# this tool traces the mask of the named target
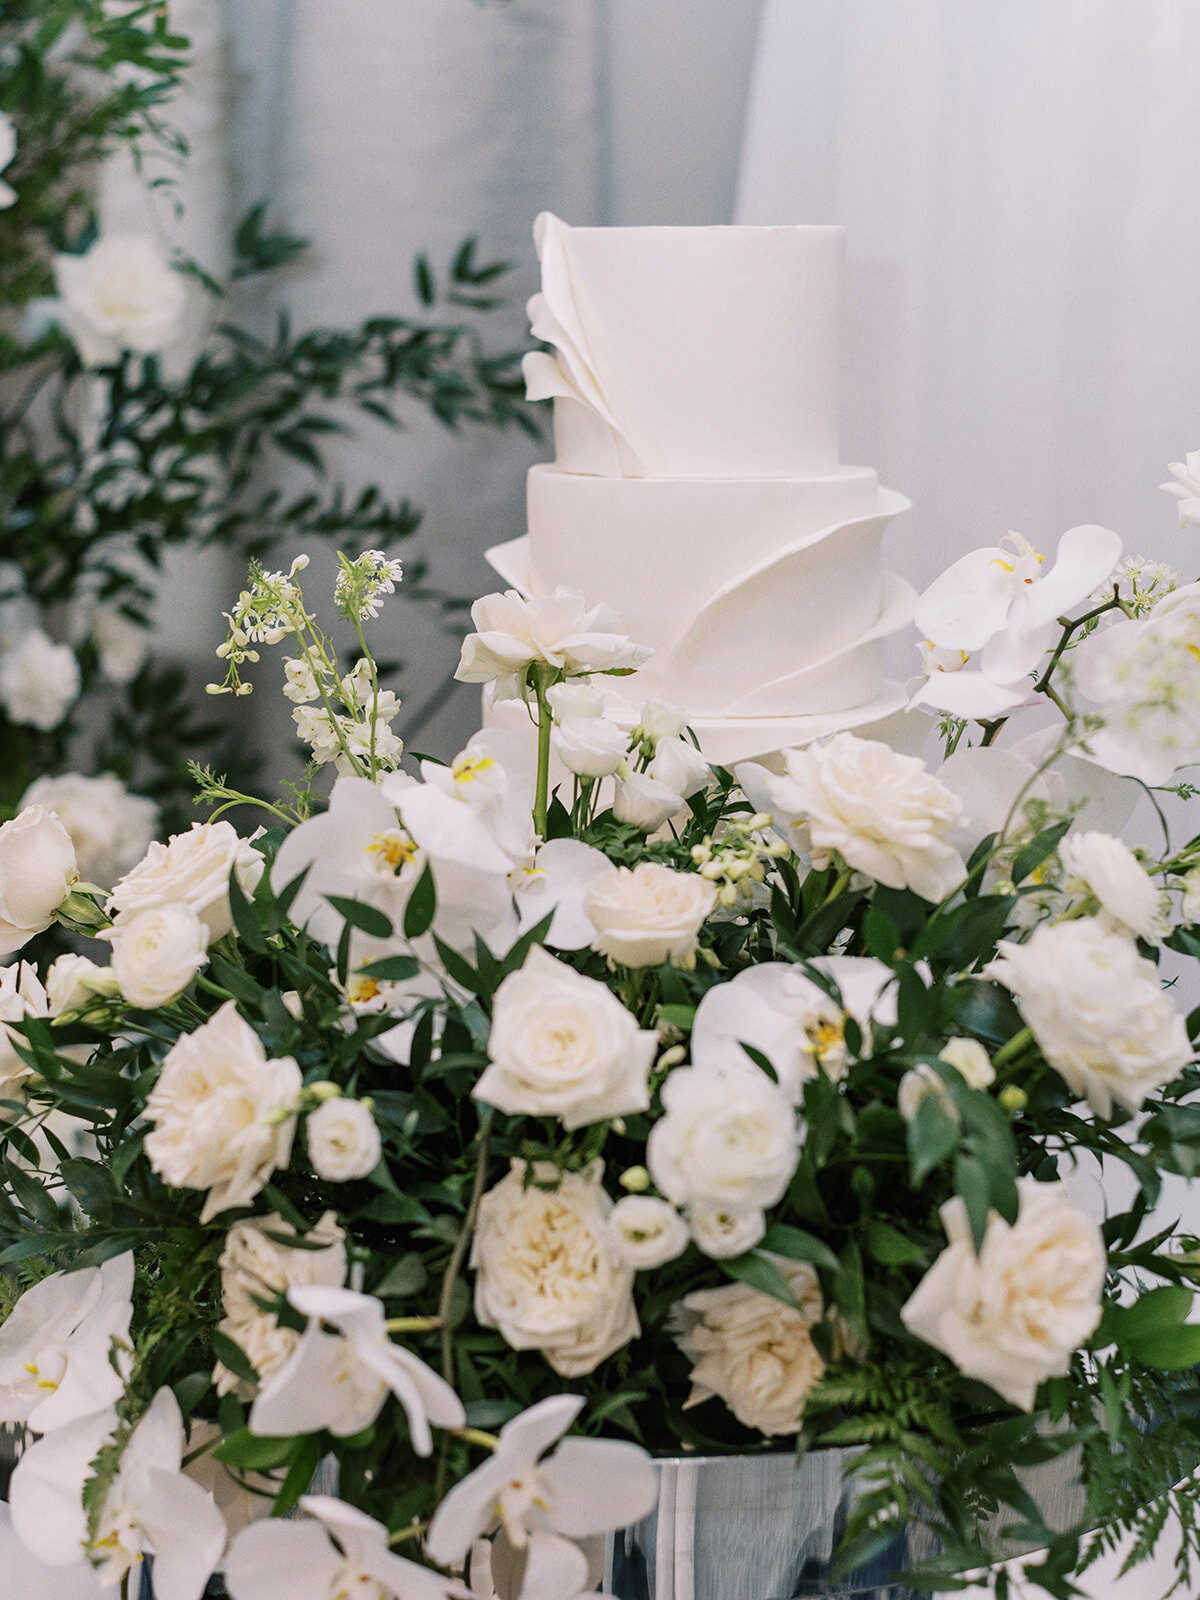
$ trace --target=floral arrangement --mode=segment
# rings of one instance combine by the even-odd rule
[[[107,895],[79,885],[67,831],[36,803],[0,829],[0,930],[9,953],[56,918],[111,952],[3,968],[2,1264],[16,1279],[0,1334],[0,1417],[34,1434],[11,1478],[15,1530],[47,1564],[91,1562],[115,1585],[151,1556],[158,1600],[197,1600],[215,1570],[235,1600],[327,1600],[353,1591],[416,1600],[574,1600],[597,1582],[588,1540],[647,1515],[655,1496],[652,1455],[854,1447],[858,1495],[840,1555],[847,1569],[879,1553],[914,1518],[929,1523],[940,1551],[910,1582],[936,1588],[1023,1544],[1047,1547],[1027,1576],[1065,1597],[1075,1574],[1130,1528],[1137,1560],[1176,1512],[1183,1579],[1197,1550],[1196,1243],[1149,1219],[1163,1176],[1200,1169],[1199,1010],[1183,1016],[1165,964],[1200,957],[1200,839],[1139,854],[1118,837],[1135,797],[1199,757],[1200,589],[1147,562],[1121,563],[1116,536],[1092,528],[1065,534],[1053,565],[1016,538],[958,562],[921,599],[927,670],[913,698],[945,708],[948,755],[936,768],[849,732],[735,773],[709,769],[676,707],[651,702],[631,730],[606,714],[605,675],[633,673],[646,654],[576,595],[479,600],[457,675],[528,706],[530,737],[485,728],[452,763],[407,771],[366,634],[398,575],[379,551],[342,559],[335,598],[362,651],[345,671],[301,589],[303,568],[255,573],[230,613],[220,692],[245,693],[262,648],[279,644],[297,725],[336,778],[326,808],[307,790],[268,806],[270,828],[242,838],[220,810],[248,799],[209,771],[199,774],[212,819],[151,847]],[[1020,1472],[1055,1457],[1078,1463],[1077,1514],[1051,1527]],[[1121,1162],[1134,1197],[1101,1220],[1080,1201],[1074,1168]],[[1056,725],[1009,745],[998,737],[1022,706],[1053,704]],[[310,1493],[315,1472],[333,1457],[337,1495]]]

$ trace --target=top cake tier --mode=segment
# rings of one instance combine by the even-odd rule
[[[839,312],[844,229],[832,226],[575,228],[544,212],[534,228],[542,269],[542,291],[528,304],[533,333],[555,349],[524,358],[530,398],[553,398],[556,464],[561,471],[608,477],[659,478],[787,478],[829,473],[839,465],[838,424]]]

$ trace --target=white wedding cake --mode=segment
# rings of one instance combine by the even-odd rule
[[[556,460],[532,468],[528,477],[528,535],[487,552],[494,569],[525,595],[567,588],[616,611],[622,631],[655,653],[633,678],[605,680],[630,726],[644,700],[656,697],[686,708],[708,760],[726,765],[769,754],[844,727],[872,733],[904,707],[904,689],[884,680],[883,639],[909,622],[915,597],[907,583],[881,568],[884,525],[909,502],[878,484],[874,470],[840,464],[838,429],[839,307],[844,230],[834,227],[572,228],[547,212],[535,224],[543,290],[529,304],[533,333],[555,349],[524,360],[529,398],[553,398]]]

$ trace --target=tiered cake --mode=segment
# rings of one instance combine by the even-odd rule
[[[725,764],[769,754],[841,727],[869,731],[902,708],[905,693],[883,679],[883,638],[908,623],[915,597],[907,584],[881,568],[883,527],[909,502],[879,485],[872,469],[840,465],[838,434],[839,300],[844,231],[836,227],[573,228],[544,213],[534,228],[542,267],[542,292],[529,303],[534,334],[555,348],[525,357],[529,398],[553,398],[556,460],[528,473],[528,536],[493,549],[488,558],[504,579],[527,595],[565,587],[615,610],[623,632],[656,652],[634,678],[607,680],[630,722],[648,697],[685,707],[709,760]]]

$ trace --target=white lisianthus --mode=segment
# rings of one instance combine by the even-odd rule
[[[1169,930],[1162,894],[1128,846],[1112,835],[1090,831],[1069,834],[1062,840],[1058,853],[1067,879],[1066,887],[1080,886],[1099,902],[1104,923],[1114,931],[1159,944]]]
[[[809,1264],[772,1256],[798,1304],[794,1308],[746,1284],[736,1283],[687,1295],[673,1308],[671,1320],[677,1345],[692,1362],[692,1389],[685,1408],[717,1396],[743,1425],[771,1438],[798,1433],[807,1398],[824,1373],[825,1365],[811,1338],[811,1329],[823,1317],[823,1302],[816,1274]]]
[[[1178,501],[1179,527],[1184,527],[1189,524],[1200,524],[1200,450],[1186,453],[1184,462],[1169,462],[1168,467],[1173,481],[1158,486]]]
[[[318,1177],[333,1183],[354,1181],[365,1177],[378,1165],[382,1152],[381,1136],[371,1108],[364,1101],[340,1096],[326,1101],[306,1118],[305,1131],[309,1158]]]
[[[5,171],[15,157],[17,149],[17,136],[14,123],[7,113],[0,112],[0,172]],[[15,191],[7,182],[0,181],[0,209],[5,209],[14,204],[18,197]]]
[[[654,755],[646,770],[648,777],[681,795],[684,800],[706,788],[712,778],[711,769],[697,748],[688,741],[678,737],[663,737],[658,741]]]
[[[600,1184],[601,1165],[595,1162],[587,1172],[561,1172],[549,1162],[537,1162],[528,1171],[525,1163],[514,1159],[509,1174],[482,1197],[470,1262],[476,1272],[475,1313],[482,1326],[498,1329],[512,1349],[538,1349],[556,1372],[565,1377],[583,1376],[641,1332],[631,1295],[633,1271],[611,1244],[607,1224],[614,1205]]]
[[[345,1235],[332,1211],[327,1211],[303,1238],[307,1248],[293,1248],[280,1240],[297,1236],[293,1226],[277,1214],[243,1220],[230,1227],[220,1258],[223,1316],[218,1329],[234,1341],[245,1354],[263,1382],[273,1376],[294,1352],[300,1336],[295,1330],[281,1324],[274,1312],[262,1310],[257,1301],[285,1293],[292,1287],[315,1284],[340,1287],[346,1275]],[[213,1375],[218,1395],[246,1388],[234,1374],[218,1362]]]
[[[652,1269],[678,1257],[689,1243],[688,1226],[675,1208],[663,1199],[650,1195],[628,1194],[617,1201],[608,1219],[607,1232],[614,1249],[626,1265],[637,1271]]]
[[[1136,1114],[1147,1095],[1171,1081],[1192,1058],[1184,1019],[1176,1013],[1155,966],[1141,956],[1131,938],[1108,931],[1094,917],[1038,927],[1026,945],[1000,940],[997,957],[983,971],[1012,991],[1042,1053],[1074,1094],[1087,1101],[1099,1117],[1111,1117],[1114,1102]]]
[[[118,922],[128,919],[138,912],[162,906],[180,904],[190,907],[206,926],[210,944],[231,931],[233,923],[229,900],[229,879],[234,872],[244,894],[251,895],[265,868],[261,854],[238,836],[232,824],[223,820],[211,823],[194,823],[187,833],[173,835],[165,845],[155,840],[144,858],[116,883],[105,907]]]
[[[483,597],[473,605],[471,615],[477,631],[466,636],[455,678],[467,682],[495,682],[497,700],[526,695],[525,674],[530,666],[551,668],[569,677],[608,672],[628,672],[640,666],[652,653],[618,632],[618,617],[605,606],[587,607],[582,597],[559,587],[552,595],[523,598],[515,590]]]
[[[131,793],[112,773],[91,777],[75,772],[36,779],[26,791],[20,804],[39,804],[54,812],[67,830],[74,845],[79,872],[84,881],[107,888],[143,858],[158,826],[159,810],[153,800]]]
[[[35,627],[26,632],[15,647],[0,656],[0,704],[12,722],[46,731],[57,728],[63,721],[80,694],[81,678],[78,660],[69,644],[53,642],[43,630]]]
[[[49,1017],[56,1018],[69,1014],[83,1014],[95,1004],[112,1001],[120,992],[110,966],[99,965],[83,955],[68,952],[58,956],[47,971],[45,989]]]
[[[124,999],[138,1009],[151,1010],[170,1004],[181,995],[208,960],[208,929],[193,909],[184,903],[146,908],[123,918],[109,932],[112,949],[111,972]]]
[[[557,721],[552,732],[552,748],[564,767],[570,772],[582,777],[594,779],[611,776],[626,757],[629,737],[620,727],[602,717],[588,714],[583,716],[567,715]]]
[[[1071,1354],[1085,1344],[1099,1324],[1107,1260],[1100,1228],[1069,1199],[1062,1184],[1019,1178],[1019,1214],[1012,1225],[992,1211],[978,1256],[974,1247],[965,1202],[954,1195],[940,1211],[949,1243],[900,1312],[909,1332],[946,1354],[964,1375],[983,1380],[1012,1405],[1031,1412],[1039,1385],[1044,1379],[1069,1372]]]
[[[296,1107],[302,1084],[300,1069],[292,1058],[268,1059],[261,1041],[230,1000],[206,1023],[178,1040],[164,1057],[157,1081],[146,1102],[146,1119],[154,1124],[143,1145],[152,1168],[170,1186],[208,1191],[199,1219],[203,1224],[222,1211],[251,1202],[276,1169],[287,1164],[293,1139]]]
[[[29,1017],[47,1017],[50,1013],[47,993],[40,981],[35,967],[25,961],[0,967],[0,1099],[19,1100],[23,1098],[23,1083],[32,1070],[18,1053],[16,1045],[27,1046],[28,1040],[3,1024],[20,1022]],[[0,1106],[0,1121],[10,1121],[14,1113]]]
[[[74,849],[69,833],[57,817],[43,806],[35,804],[24,807],[16,817],[0,826],[0,956],[10,954],[51,925],[57,911],[79,878]]]
[[[603,693],[585,679],[569,679],[553,685],[547,690],[547,698],[555,722],[560,723],[569,718],[600,718],[603,714],[605,702]]]
[[[659,1043],[656,1031],[640,1029],[634,1017],[605,984],[577,972],[535,944],[520,969],[505,976],[496,992],[488,1048],[490,1062],[472,1092],[473,1097],[510,1114],[557,1117],[569,1129],[649,1108],[648,1076]]]
[[[653,833],[684,807],[684,795],[647,774],[630,771],[623,775],[617,774],[614,780],[613,815],[618,822],[630,824],[647,834]]]
[[[647,1141],[647,1165],[659,1191],[682,1208],[701,1206],[740,1214],[769,1208],[782,1199],[799,1160],[800,1130],[790,1096],[761,1071],[727,1074],[682,1067],[669,1074],[661,1090],[664,1114],[654,1125]]]
[[[909,888],[928,901],[941,901],[965,878],[965,864],[949,838],[962,811],[961,801],[928,772],[919,758],[902,755],[884,744],[842,732],[825,742],[786,753],[786,774],[768,780],[775,818],[790,824],[791,842],[798,851],[811,850],[814,866],[825,867],[834,851],[853,869],[890,888]]]
[[[995,1069],[985,1047],[975,1038],[957,1036],[950,1038],[939,1053],[939,1059],[953,1067],[973,1090],[986,1090],[995,1080]]]
[[[56,283],[65,308],[65,325],[86,366],[116,363],[124,350],[145,354],[161,353],[179,335],[187,298],[184,279],[167,264],[154,241],[144,235],[110,235],[99,238],[85,255],[57,255],[54,264]]]
[[[702,1252],[712,1259],[720,1260],[740,1256],[758,1244],[765,1234],[766,1221],[764,1212],[754,1208],[740,1211],[694,1203],[687,1208],[686,1221],[691,1237]]]
[[[661,740],[680,737],[687,727],[688,715],[683,708],[658,700],[650,700],[642,707],[638,724],[645,740],[657,746]]]
[[[616,963],[631,967],[655,966],[667,961],[684,967],[694,964],[700,930],[716,902],[716,887],[696,873],[680,873],[662,864],[645,862],[632,869],[624,868],[598,878],[588,889],[583,908],[597,930],[591,945]]]

